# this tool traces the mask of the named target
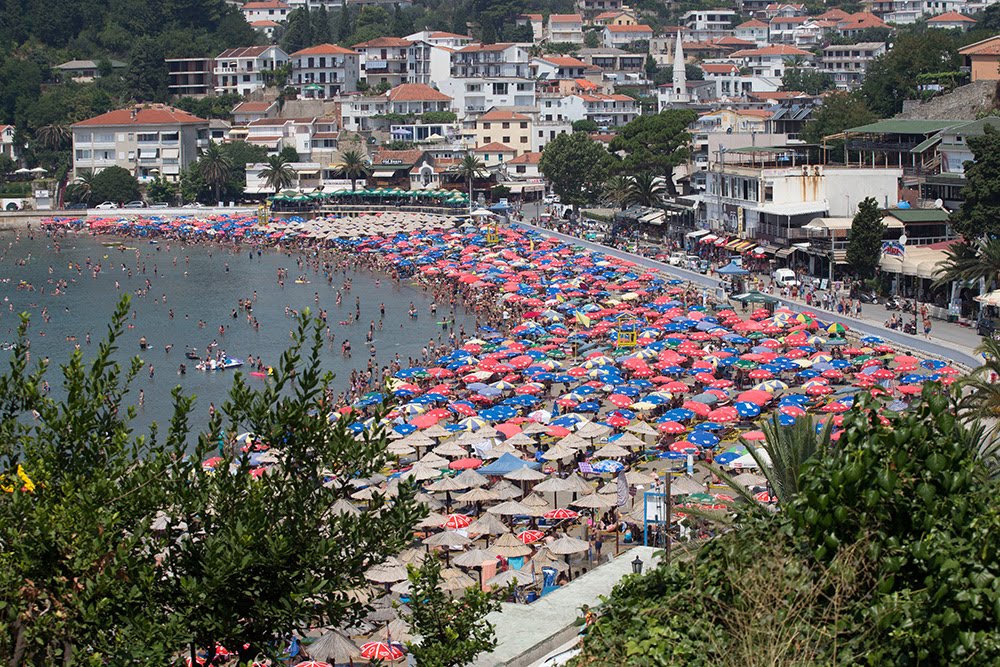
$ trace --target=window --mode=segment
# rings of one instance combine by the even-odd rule
[[[527,121],[521,121],[519,125],[520,128],[523,129],[527,129],[528,124]]]
[[[491,129],[491,123],[487,122],[485,122],[484,125],[484,129],[487,130]]]
[[[94,135],[94,141],[97,143],[114,143],[115,139],[115,133],[99,132]]]
[[[90,159],[91,157],[91,150],[85,150],[77,149],[75,152],[75,156],[77,160]]]
[[[509,136],[503,136],[501,142],[502,143],[507,144],[511,143],[511,137]]]
[[[503,122],[502,125],[502,129],[509,129],[510,127],[510,123],[508,122]]]
[[[485,136],[483,139],[483,143],[486,144],[491,143],[491,137],[489,136]]]
[[[528,143],[528,137],[526,136],[521,136],[520,139],[520,143],[524,144]]]
[[[141,143],[153,143],[158,142],[159,138],[157,133],[139,133],[137,136],[137,141]]]

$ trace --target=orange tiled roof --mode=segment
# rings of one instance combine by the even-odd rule
[[[388,91],[387,96],[389,100],[394,102],[417,101],[452,101],[452,98],[425,84],[419,83],[406,83],[395,87]]]
[[[108,112],[73,124],[73,127],[100,126],[125,126],[191,124],[207,124],[208,121],[176,108],[160,104],[153,105],[143,105],[132,108],[121,109]]]
[[[322,44],[306,48],[289,55],[292,57],[318,55],[359,55],[356,51],[338,45],[327,43]]]

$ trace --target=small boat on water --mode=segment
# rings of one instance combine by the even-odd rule
[[[199,360],[200,357],[196,348],[188,348],[185,354],[185,358],[192,360]]]
[[[213,359],[197,364],[196,369],[203,371],[209,371],[226,370],[239,367],[243,365],[243,360],[228,357],[221,361]]]

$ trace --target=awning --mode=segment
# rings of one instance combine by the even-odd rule
[[[713,243],[717,247],[721,247],[725,246],[728,241],[728,237],[720,237]]]
[[[885,255],[881,258],[879,266],[883,271],[928,279],[937,279],[936,273],[939,268],[947,259],[946,251],[916,246],[918,247],[907,247],[903,256]]]
[[[778,252],[778,248],[770,245],[765,244],[760,246],[755,251],[760,254],[770,255],[774,255]]]
[[[792,247],[790,248],[785,248],[777,251],[776,255],[778,258],[785,259],[795,252],[797,248]]]
[[[157,149],[139,149],[138,153],[140,159],[149,159],[157,157]]]
[[[165,159],[175,159],[179,158],[179,149],[175,148],[166,148],[162,150],[162,157]]]
[[[738,248],[743,242],[741,239],[734,239],[725,245],[725,249],[737,250]]]
[[[644,223],[651,224],[663,224],[663,222],[665,215],[663,211],[654,211],[647,214],[639,218],[639,221]]]
[[[544,184],[538,183],[529,183],[525,184],[521,183],[513,183],[509,184],[503,184],[510,189],[511,193],[536,192],[544,191]]]
[[[685,234],[685,238],[692,239],[698,239],[704,236],[709,234],[709,230],[696,230]]]
[[[307,170],[305,171],[301,171],[297,172],[300,177],[303,176],[314,176],[318,174],[320,172],[317,170]]]
[[[371,175],[376,178],[391,178],[395,176],[396,170],[374,170]]]
[[[715,241],[719,238],[713,234],[709,234],[703,237],[698,241],[701,243],[710,243]]]

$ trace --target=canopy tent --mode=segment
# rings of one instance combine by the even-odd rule
[[[537,462],[527,461],[516,457],[509,453],[505,453],[495,461],[478,469],[478,472],[483,475],[502,476],[526,466],[537,471],[541,465]]]

